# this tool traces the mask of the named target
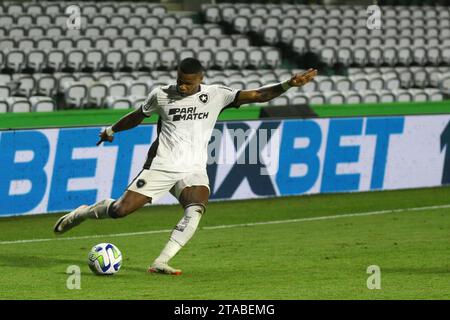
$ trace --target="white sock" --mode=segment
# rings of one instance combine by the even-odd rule
[[[168,261],[174,257],[181,249],[193,236],[198,226],[200,220],[205,209],[202,204],[192,204],[185,208],[185,213],[183,218],[179,222],[173,231],[168,242],[162,251],[159,256],[155,261],[156,262],[168,263]]]
[[[91,219],[101,219],[110,218],[110,217],[108,213],[109,206],[115,201],[112,199],[106,199],[101,201],[100,201],[88,207],[83,210],[80,210],[77,214],[84,219],[90,218]]]

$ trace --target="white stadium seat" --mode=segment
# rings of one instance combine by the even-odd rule
[[[87,103],[90,107],[91,106],[103,107],[105,99],[108,93],[108,88],[105,84],[101,83],[95,83],[91,85],[90,84],[88,94]]]
[[[82,108],[86,105],[88,92],[88,88],[82,83],[73,82],[71,83],[67,83],[65,86],[65,96],[66,102],[68,106],[78,108]]]
[[[31,105],[27,98],[19,97],[9,97],[7,99],[9,106],[9,110],[10,112],[19,113],[26,113],[31,111]]]
[[[29,100],[31,104],[31,110],[34,112],[51,112],[56,110],[55,103],[50,97],[35,96],[31,96]]]

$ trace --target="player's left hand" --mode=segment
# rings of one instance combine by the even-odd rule
[[[111,142],[115,139],[113,138],[115,137],[108,135],[106,130],[103,130],[99,135],[100,140],[98,141],[96,145],[99,146],[102,142],[106,141]]]
[[[317,70],[311,68],[306,71],[307,72],[300,73],[293,75],[291,79],[290,80],[289,85],[297,87],[302,86],[313,80],[314,78],[317,74]]]

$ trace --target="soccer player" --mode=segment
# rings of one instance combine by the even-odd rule
[[[286,92],[289,88],[302,86],[312,80],[317,74],[316,70],[310,69],[303,73],[294,75],[288,80],[281,83],[270,85],[253,90],[238,90],[218,85],[202,85],[203,69],[200,62],[193,58],[186,58],[180,62],[178,67],[177,84],[155,88],[140,107],[100,133],[100,140],[97,145],[105,141],[112,142],[116,133],[136,127],[147,117],[158,113],[157,137],[149,149],[147,159],[142,170],[119,199],[106,199],[89,206],[83,205],[63,216],[56,223],[53,230],[57,234],[61,234],[78,225],[86,219],[122,218],[132,213],[146,204],[154,202],[168,192],[176,197],[184,210],[184,215],[174,229],[165,247],[149,268],[149,272],[177,275],[181,274],[181,270],[173,268],[167,264],[193,236],[201,218],[205,212],[210,192],[206,168],[208,143],[219,114],[224,109],[250,103],[266,102]]]

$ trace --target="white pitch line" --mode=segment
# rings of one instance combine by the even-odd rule
[[[329,220],[342,218],[366,216],[413,211],[420,211],[441,209],[450,208],[450,204],[445,205],[419,207],[385,210],[366,212],[337,215],[294,219],[247,223],[242,224],[222,225],[206,227],[202,227],[203,230],[209,230],[244,227],[249,227],[263,225],[305,222],[312,221]],[[116,237],[133,236],[155,234],[164,233],[168,233],[172,231],[170,228],[165,230],[158,230],[115,234],[93,235],[73,237],[57,238],[30,239],[7,241],[1,241],[0,245],[12,244],[31,243],[74,240],[88,239],[110,237]]]

